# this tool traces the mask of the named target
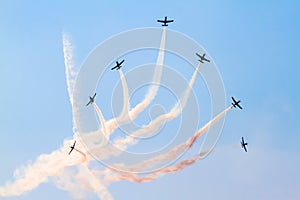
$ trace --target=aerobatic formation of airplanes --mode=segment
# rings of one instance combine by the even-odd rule
[[[195,54],[199,57],[199,59],[198,61],[202,63],[206,62],[210,62],[210,60],[205,57],[207,55],[204,53],[201,55],[198,53]],[[165,20],[157,20],[157,22],[162,23],[162,26],[168,26],[168,23],[174,22],[174,20],[169,20],[168,21],[167,16],[163,19]],[[233,102],[232,101],[232,105],[235,109],[237,107],[241,109],[244,109],[238,104],[242,101],[238,100],[238,101],[233,98],[235,97],[231,97]],[[125,60],[124,59],[120,62],[116,61],[116,65],[115,66],[110,69],[112,70],[119,70],[122,66]],[[245,147],[249,144],[245,142],[243,136],[242,139],[240,143],[242,148],[247,152],[247,148]],[[93,104],[95,100],[96,93],[91,97],[90,95],[89,100],[89,102],[85,105],[88,106],[89,104]],[[70,146],[71,150],[70,149],[69,155],[70,155],[72,151],[73,151],[75,147],[76,141],[75,141],[73,145],[74,146]]]
[[[74,143],[71,147],[70,145],[71,151],[70,149],[69,156],[73,150],[74,150],[76,142],[76,139]]]
[[[113,70],[115,69],[118,70],[123,66],[121,66],[125,60],[123,59],[120,63],[117,61],[116,60],[116,65],[112,68],[110,69]]]
[[[236,108],[236,106],[241,109],[244,109],[238,104],[242,101],[238,100],[237,102],[234,98],[235,97],[231,97],[233,101],[232,105]]]
[[[249,144],[247,142],[246,144],[243,137],[242,136],[241,146],[245,151],[246,152],[247,152],[247,148],[245,147]]]
[[[96,92],[93,96],[92,98],[90,95],[89,99],[90,99],[88,103],[85,105],[88,106],[89,104],[93,104],[95,100]]]
[[[201,56],[200,54],[196,53],[196,55],[201,59],[199,60],[201,63],[205,63],[203,61],[209,62],[211,61],[206,58],[205,57],[206,54],[205,53]]]
[[[162,26],[168,26],[168,23],[174,22],[174,20],[167,20],[167,16],[165,16],[164,20],[157,20],[157,22],[162,23]]]

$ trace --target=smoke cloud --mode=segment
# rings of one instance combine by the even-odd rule
[[[85,135],[81,135],[77,131],[71,140],[65,140],[63,146],[49,154],[42,154],[30,165],[17,169],[14,174],[14,181],[8,182],[4,185],[0,187],[0,196],[4,197],[13,196],[18,196],[36,188],[42,183],[51,181],[60,189],[70,192],[76,198],[84,198],[85,192],[93,192],[100,199],[109,200],[113,198],[108,189],[110,183],[124,180],[136,182],[145,182],[154,180],[163,175],[169,173],[175,173],[194,163],[202,157],[203,153],[198,154],[189,159],[183,160],[174,165],[163,167],[142,177],[132,172],[149,169],[154,166],[159,165],[164,161],[176,158],[185,151],[191,148],[195,143],[204,133],[227,113],[232,107],[232,105],[211,120],[203,127],[194,133],[194,135],[184,142],[174,147],[166,153],[130,166],[121,165],[116,168],[124,170],[117,170],[113,167],[98,170],[90,169],[90,163],[98,159],[108,158],[122,153],[126,148],[139,142],[132,136],[146,136],[151,133],[156,131],[162,124],[175,118],[182,112],[186,104],[200,68],[200,62],[198,65],[188,85],[180,99],[168,113],[159,116],[145,126],[134,132],[126,138],[116,140],[109,143],[111,134],[121,125],[129,123],[148,107],[156,96],[158,91],[163,69],[166,38],[166,29],[164,28],[162,34],[161,42],[155,69],[153,76],[153,83],[149,88],[143,100],[132,108],[130,107],[127,82],[122,70],[119,70],[123,91],[123,106],[122,111],[118,117],[106,121],[98,105],[94,102],[93,106],[99,118],[101,126],[98,131]],[[72,99],[74,86],[77,74],[73,62],[73,48],[68,35],[63,33],[63,48],[66,73],[67,86],[71,104],[74,107]],[[68,156],[69,148],[75,139],[77,142],[74,151]],[[97,137],[102,134],[106,137],[106,142],[98,143]],[[119,148],[112,148],[116,146]]]

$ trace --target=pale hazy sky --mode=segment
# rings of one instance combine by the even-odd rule
[[[134,28],[159,27],[155,20],[167,15],[176,21],[168,28],[184,33],[192,38],[206,49],[218,67],[223,79],[228,100],[232,95],[242,99],[243,111],[235,110],[228,113],[222,134],[217,146],[220,150],[190,167],[176,174],[169,174],[153,182],[141,184],[124,181],[111,184],[109,189],[115,199],[272,199],[299,199],[300,178],[299,131],[298,117],[300,96],[299,91],[299,67],[300,3],[296,1],[274,2],[276,1],[253,1],[249,2],[235,1],[152,1],[97,2],[75,3],[71,1],[54,1],[47,3],[32,1],[8,1],[0,3],[0,24],[1,28],[0,45],[1,60],[0,69],[0,90],[2,94],[0,100],[0,130],[1,134],[0,157],[0,186],[12,180],[14,170],[21,166],[27,165],[29,160],[34,161],[37,156],[43,153],[48,153],[62,146],[63,140],[72,137],[72,113],[67,91],[62,46],[62,31],[66,32],[71,36],[74,47],[74,63],[78,67],[93,49],[101,42],[113,35]],[[11,197],[6,199],[72,199],[69,194],[56,188],[52,183],[47,183],[20,197]],[[245,153],[238,147],[230,148],[238,143],[242,134],[249,143],[249,153]],[[196,153],[198,149],[194,148],[189,155]],[[92,194],[86,199],[97,199]]]

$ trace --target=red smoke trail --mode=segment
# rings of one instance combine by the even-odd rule
[[[148,175],[143,177],[139,177],[137,174],[125,172],[118,172],[119,174],[119,176],[115,177],[110,177],[106,178],[107,181],[111,181],[126,180],[134,182],[142,183],[143,182],[148,182],[156,179],[161,175],[169,173],[174,173],[179,171],[185,168],[185,167],[189,166],[193,164],[202,157],[203,153],[200,153],[191,158],[186,160],[183,160],[176,165],[163,168],[152,173]]]
[[[149,174],[149,175],[142,178],[131,172],[136,171],[144,170],[145,167],[149,168],[150,167],[161,163],[162,161],[171,160],[175,158],[184,151],[190,149],[199,138],[201,136],[213,125],[220,119],[230,110],[233,108],[230,106],[211,120],[203,127],[198,131],[189,139],[185,142],[175,147],[165,154],[150,159],[140,163],[134,166],[123,167],[122,172],[114,169],[110,169],[120,175],[115,176],[117,177],[112,176],[105,178],[109,181],[127,180],[137,182],[143,182],[150,181],[156,179],[159,175],[167,173],[173,173],[178,171],[194,163],[199,159],[200,159],[202,155],[206,155],[206,153],[202,153],[198,154],[190,159],[181,161],[177,165],[173,166],[165,167],[154,172]],[[123,172],[126,170],[128,172]],[[121,167],[115,167],[120,168]]]
[[[207,131],[211,126],[224,116],[227,112],[233,108],[232,104],[231,106],[230,106],[210,121],[203,127],[191,138],[186,142],[187,146],[189,146],[190,149],[193,145],[201,135]]]
[[[87,158],[86,154],[82,152],[82,151],[75,148],[74,149],[74,150],[81,154],[83,156],[82,160],[82,164],[84,162],[87,162]]]

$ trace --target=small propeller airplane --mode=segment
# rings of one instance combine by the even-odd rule
[[[110,69],[113,70],[115,69],[118,70],[123,66],[121,66],[125,60],[123,59],[120,63],[117,61],[116,60],[116,65],[112,68]]]
[[[199,60],[201,63],[205,63],[203,61],[209,62],[211,61],[206,58],[205,57],[206,54],[205,53],[201,56],[200,54],[196,53],[196,55],[201,59]]]
[[[241,146],[245,151],[246,152],[247,152],[246,145],[247,145],[249,144],[244,142],[244,138],[242,136]]]
[[[231,97],[233,101],[232,105],[236,108],[236,106],[241,109],[244,109],[238,104],[242,101],[239,100],[237,101],[232,97]]]
[[[164,20],[157,20],[157,22],[162,23],[162,26],[168,26],[168,23],[174,22],[174,20],[167,20],[167,16],[165,16]]]
[[[70,149],[69,156],[73,150],[74,150],[76,142],[76,139],[74,143],[71,147],[70,145],[71,151]]]
[[[89,102],[85,105],[88,106],[90,104],[94,103],[94,98],[95,100],[96,92],[92,98],[90,95],[89,99],[90,98]]]

